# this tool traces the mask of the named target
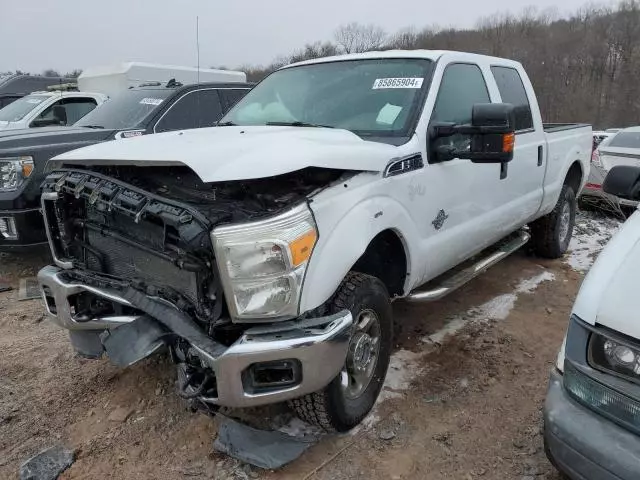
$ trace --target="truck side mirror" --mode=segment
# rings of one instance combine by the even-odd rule
[[[515,118],[513,104],[490,104],[477,104],[473,106],[471,124],[460,125],[452,123],[437,123],[431,125],[429,137],[431,141],[441,138],[450,137],[456,135],[464,135],[470,138],[468,148],[459,149],[451,145],[443,145],[436,148],[434,153],[438,161],[444,161],[457,158],[470,160],[475,163],[505,163],[512,160],[515,141]]]
[[[640,200],[640,167],[632,166],[614,166],[608,173],[603,184],[603,191],[608,194],[625,199],[635,201]]]

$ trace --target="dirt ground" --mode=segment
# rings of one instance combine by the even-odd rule
[[[544,262],[523,251],[511,257],[439,303],[421,305],[393,304],[397,323],[396,347],[382,400],[361,428],[349,434],[325,437],[291,465],[275,473],[256,469],[213,451],[212,444],[216,434],[216,419],[188,411],[173,391],[174,370],[168,360],[159,356],[124,370],[111,366],[107,360],[89,361],[75,357],[64,332],[43,319],[40,300],[17,302],[19,278],[31,276],[48,260],[46,254],[0,255],[0,280],[12,284],[14,291],[0,294],[0,478],[17,478],[19,463],[44,448],[61,443],[76,450],[76,461],[60,479],[248,479],[481,479],[556,480],[560,478],[543,454],[541,413],[549,374],[566,328],[572,303],[592,258],[616,229],[616,222],[589,215],[580,217],[573,253],[568,259]],[[281,424],[289,420],[288,413],[277,408]],[[257,418],[267,418],[271,410],[251,412]]]

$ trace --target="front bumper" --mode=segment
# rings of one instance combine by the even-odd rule
[[[300,397],[324,388],[339,374],[346,360],[353,322],[350,312],[346,310],[335,315],[311,320],[307,319],[296,322],[277,323],[248,329],[236,342],[215,358],[202,358],[214,371],[217,387],[217,397],[201,399],[216,405],[232,407],[250,407],[280,402]],[[61,274],[63,270],[49,265],[39,272],[38,277],[48,318],[58,325],[75,333],[89,334],[94,333],[94,341],[102,332],[137,321],[142,315],[119,316],[76,320],[69,298],[75,295],[86,292],[125,306],[132,305],[118,293],[66,281]],[[300,380],[296,385],[255,393],[247,383],[247,370],[254,365],[265,364],[280,361],[295,361],[300,367]]]
[[[0,219],[8,220],[9,219],[17,232],[17,238],[6,238],[0,233],[0,251],[13,251],[23,249],[27,249],[34,246],[43,245],[47,244],[47,239],[40,208],[30,208],[32,209],[14,210],[0,210]]]
[[[544,431],[545,449],[550,460],[557,468],[574,480],[627,480],[640,478],[640,438],[606,419],[598,414],[578,404],[571,399],[563,387],[563,376],[555,370],[551,375],[544,411],[545,433]]]

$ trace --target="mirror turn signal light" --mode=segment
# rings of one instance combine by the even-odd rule
[[[508,153],[513,152],[515,143],[515,133],[506,133],[508,134],[503,134],[502,151],[504,153]]]

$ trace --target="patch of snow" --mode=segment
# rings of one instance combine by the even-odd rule
[[[521,281],[516,288],[516,293],[524,293],[528,294],[533,292],[541,283],[548,281],[555,281],[555,275],[551,272],[545,271],[540,274],[532,278]]]
[[[471,322],[506,319],[513,308],[519,294],[531,294],[543,282],[555,280],[555,275],[548,271],[544,271],[533,277],[520,281],[513,293],[501,295],[477,307],[471,309],[461,316],[454,318],[438,331],[422,339],[425,343],[433,345],[441,343],[447,336],[454,335],[466,325]],[[383,388],[374,407],[371,412],[358,427],[351,431],[351,435],[355,435],[364,429],[368,429],[379,422],[379,405],[386,400],[401,397],[404,391],[408,390],[412,382],[422,373],[421,360],[434,349],[428,347],[418,353],[400,349],[391,356],[389,367]]]
[[[589,270],[593,264],[597,256],[609,240],[615,234],[622,224],[619,220],[602,216],[591,212],[580,212],[576,218],[576,222],[572,239],[569,246],[569,254],[566,261],[576,272],[585,272]]]
[[[419,366],[419,362],[425,353],[421,352],[417,353],[406,350],[401,350],[394,353],[391,357],[389,366],[381,394],[382,399],[391,398],[395,398],[401,395],[401,391],[408,389],[413,380],[422,370]]]
[[[531,294],[542,282],[555,280],[555,275],[551,272],[545,271],[531,278],[522,280],[515,288],[514,293],[504,294],[497,297],[477,307],[472,308],[463,315],[455,318],[450,321],[440,330],[422,339],[423,343],[434,343],[441,344],[447,336],[455,334],[466,325],[471,322],[493,320],[503,320],[507,318],[514,306],[519,294]]]
[[[279,431],[292,437],[301,438],[316,438],[324,435],[324,432],[320,428],[313,426],[294,416],[292,416],[286,424],[277,429]]]

